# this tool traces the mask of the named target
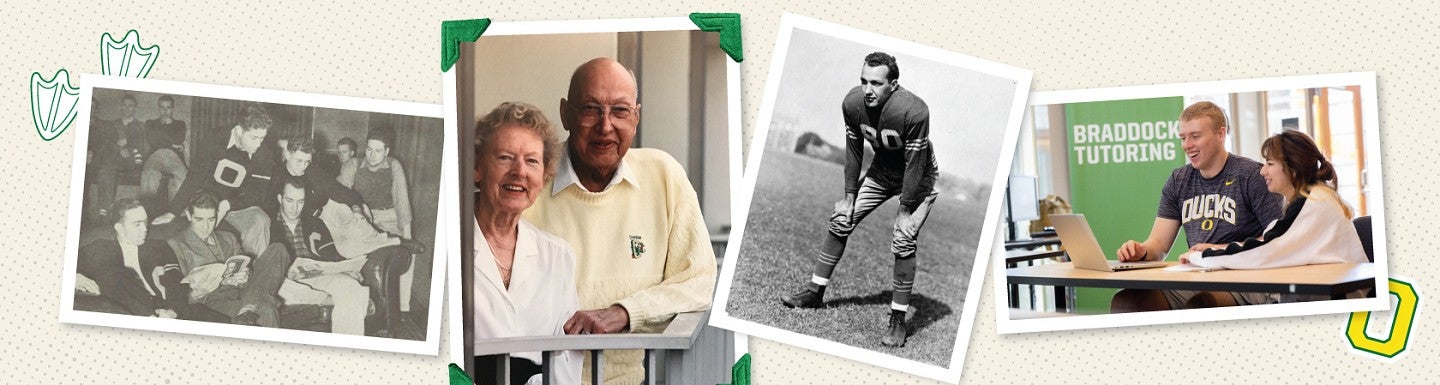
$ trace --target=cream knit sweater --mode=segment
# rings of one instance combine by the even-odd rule
[[[695,193],[679,163],[661,150],[638,148],[628,150],[624,159],[634,178],[593,194],[573,185],[551,195],[553,181],[546,184],[535,203],[523,216],[542,230],[563,238],[573,246],[577,256],[575,281],[582,310],[601,309],[618,303],[629,312],[630,332],[652,333],[661,332],[676,313],[706,310],[711,303],[716,277],[716,261]],[[605,384],[637,384],[645,378],[641,351],[606,351]],[[590,373],[588,357],[583,373]]]

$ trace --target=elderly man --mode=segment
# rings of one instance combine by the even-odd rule
[[[537,227],[569,241],[577,252],[576,283],[581,309],[565,325],[566,333],[658,332],[678,313],[704,310],[710,305],[715,281],[715,258],[694,190],[679,163],[663,151],[631,147],[639,121],[638,85],[634,75],[614,59],[598,58],[579,66],[572,75],[567,98],[561,100],[562,123],[570,135],[555,178],[543,188],[536,204],[524,216]],[[607,384],[637,384],[645,378],[640,351],[615,351],[605,354]]]

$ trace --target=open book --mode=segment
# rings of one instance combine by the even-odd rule
[[[191,289],[191,303],[197,302],[224,284],[240,287],[248,281],[250,257],[243,255],[236,255],[226,259],[225,263],[213,263],[194,268],[181,282],[189,284]]]

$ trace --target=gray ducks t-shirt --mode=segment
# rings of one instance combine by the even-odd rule
[[[1214,178],[1204,178],[1199,170],[1188,164],[1175,169],[1162,189],[1157,217],[1181,221],[1189,246],[1201,243],[1229,243],[1260,235],[1268,224],[1282,216],[1282,196],[1269,191],[1259,173],[1261,163],[1230,153],[1223,168]]]

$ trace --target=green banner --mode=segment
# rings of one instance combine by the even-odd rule
[[[1085,215],[1104,251],[1114,260],[1114,252],[1127,240],[1146,240],[1157,215],[1157,207],[1163,185],[1172,171],[1186,162],[1178,135],[1178,117],[1183,108],[1183,97],[1161,98],[1065,104],[1065,118],[1069,159],[1070,193],[1073,211]],[[1109,311],[1110,298],[1115,289],[1082,289],[1076,291],[1076,310],[1088,313],[1104,313]],[[1184,247],[1171,247],[1172,259],[1184,251]],[[1185,245],[1183,234],[1179,234],[1176,244]]]

